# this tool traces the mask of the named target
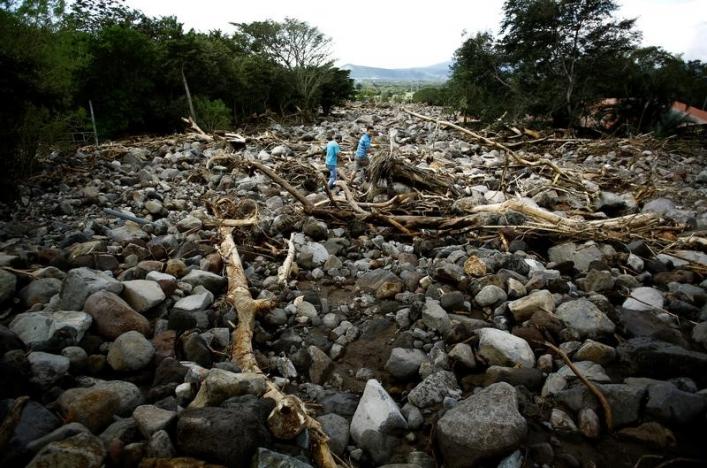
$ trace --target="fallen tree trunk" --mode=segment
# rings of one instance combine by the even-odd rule
[[[272,303],[267,300],[254,300],[249,292],[247,280],[241,260],[233,238],[231,228],[221,226],[220,233],[222,240],[220,252],[226,265],[226,271],[228,279],[228,288],[226,300],[237,311],[238,325],[232,335],[233,345],[230,358],[245,372],[264,374],[258,365],[253,351],[252,342],[256,313],[272,308]],[[317,421],[308,414],[302,401],[294,395],[284,395],[276,385],[267,379],[267,390],[264,397],[272,399],[276,405],[268,418],[268,426],[275,437],[286,439],[294,439],[304,428],[309,430],[311,454],[319,468],[335,468],[336,464],[328,445],[328,438]]]
[[[619,230],[644,226],[659,219],[659,215],[652,213],[643,213],[628,215],[616,218],[588,221],[563,217],[525,201],[521,199],[512,199],[501,203],[488,205],[480,205],[467,210],[471,213],[490,213],[505,214],[511,211],[523,214],[539,222],[549,224],[552,228],[572,232],[595,229],[596,230],[609,230],[614,229]]]

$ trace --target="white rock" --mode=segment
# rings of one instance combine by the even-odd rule
[[[646,311],[656,309],[662,309],[664,302],[663,294],[659,290],[649,287],[640,287],[632,290],[629,298],[627,298],[621,306],[625,309],[639,311]]]
[[[490,365],[509,366],[516,366],[530,368],[534,367],[535,359],[532,350],[527,342],[521,338],[504,331],[492,328],[484,328],[476,331],[480,337],[479,353]]]
[[[158,305],[167,298],[157,282],[148,280],[132,280],[123,282],[124,289],[122,295],[123,299],[137,312],[142,313]]]
[[[364,432],[371,430],[377,432],[388,433],[397,429],[406,429],[407,423],[396,403],[377,380],[371,378],[367,383],[352,420],[351,425],[351,434],[353,438],[358,444],[362,443]]]

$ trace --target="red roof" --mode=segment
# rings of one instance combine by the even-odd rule
[[[700,124],[707,124],[707,111],[700,109],[678,101],[674,101],[672,105],[672,110],[679,112],[686,115],[694,122]]]

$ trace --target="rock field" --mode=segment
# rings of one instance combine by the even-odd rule
[[[308,429],[285,441],[271,432],[275,403],[266,393],[271,382],[285,394],[297,395],[322,427],[337,465],[357,467],[611,467],[707,466],[707,170],[705,149],[647,139],[587,141],[557,138],[544,141],[504,140],[525,160],[550,159],[570,178],[549,168],[506,159],[504,150],[392,107],[348,107],[313,125],[269,125],[242,131],[246,143],[232,144],[195,133],[107,144],[68,155],[43,155],[39,173],[21,186],[19,200],[0,209],[0,466],[60,467],[305,467],[314,465]],[[372,124],[377,132],[372,158],[392,157],[427,181],[444,180],[442,190],[405,182],[394,168],[387,171],[387,185],[372,187],[356,173],[345,187],[359,202],[350,204],[341,184],[329,198],[324,189],[324,147],[328,129],[344,135],[340,165],[347,180],[354,168],[348,157],[363,124]],[[270,299],[274,307],[257,315],[252,342],[260,372],[243,372],[230,353],[238,315],[225,296],[229,286],[219,232],[221,218],[236,220],[251,216],[256,221],[232,230],[253,299]],[[302,202],[248,161],[256,161],[290,182],[316,210],[304,213]],[[538,221],[530,210],[493,211],[510,200],[574,223]],[[277,274],[288,253],[288,239],[295,246],[292,272],[283,284]],[[414,192],[416,199],[385,209],[387,200]],[[441,118],[439,109],[427,108],[420,111]],[[599,222],[622,220],[606,230]],[[490,129],[484,135],[501,138],[501,132]]]

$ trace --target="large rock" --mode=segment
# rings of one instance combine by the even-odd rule
[[[482,307],[491,306],[498,304],[506,300],[507,298],[506,292],[501,288],[495,285],[486,285],[477,293],[474,299],[477,304]]]
[[[555,311],[555,302],[551,292],[547,290],[539,290],[541,291],[536,291],[527,296],[516,300],[509,303],[508,306],[516,321],[521,322],[530,319],[533,314],[538,311],[545,311],[551,313]]]
[[[141,405],[136,408],[133,413],[133,417],[137,424],[140,431],[145,438],[149,440],[153,434],[159,431],[167,429],[176,418],[177,412],[160,408],[153,405]]]
[[[143,403],[143,396],[139,388],[134,384],[130,382],[118,380],[114,380],[106,381],[96,380],[94,384],[94,388],[106,389],[118,396],[119,404],[117,414],[121,416],[130,416],[136,407]]]
[[[422,311],[422,320],[428,328],[439,332],[443,335],[446,335],[451,329],[451,321],[447,312],[439,305],[438,301],[428,298],[427,299]]]
[[[707,354],[688,350],[676,345],[644,337],[630,339],[620,344],[617,348],[618,355],[631,374],[657,378],[690,377],[702,385],[707,385]]]
[[[249,394],[259,396],[266,392],[266,379],[264,375],[252,373],[236,373],[217,368],[213,368],[208,371],[195,398],[190,405],[191,408],[199,408],[209,406],[217,406],[230,397]]]
[[[405,380],[417,377],[420,366],[426,358],[426,354],[422,351],[418,349],[398,348],[393,348],[389,358],[385,365],[385,369],[394,377],[401,380]]]
[[[305,268],[310,268],[321,267],[328,259],[330,255],[324,245],[317,242],[308,242],[299,248],[299,252],[297,258],[297,264]]]
[[[395,402],[376,379],[371,379],[367,383],[352,420],[350,429],[352,438],[359,444],[363,442],[365,432],[372,431],[378,433],[389,434],[406,429],[407,425],[406,421]]]
[[[25,403],[14,431],[9,434],[11,437],[8,448],[13,449],[18,449],[21,453],[26,449],[30,449],[31,442],[45,436],[61,426],[62,422],[57,415],[34,400],[30,400]],[[0,413],[5,414],[9,406],[14,403],[14,400],[4,400],[0,402]],[[0,459],[4,458],[0,455]]]
[[[94,386],[87,388],[78,387],[69,389],[62,393],[57,402],[58,405],[64,415],[66,421],[81,423],[95,433],[98,433],[110,424],[113,420],[114,414],[118,413],[120,409],[121,400],[119,395],[108,389]]]
[[[343,454],[349,442],[350,432],[348,420],[342,416],[334,413],[318,416],[317,421],[322,425],[322,429],[329,438],[329,446],[335,453],[339,455]]]
[[[475,467],[479,461],[486,458],[500,456],[515,450],[527,435],[527,422],[518,410],[516,389],[507,383],[501,382],[492,385],[469,397],[448,411],[437,423],[436,438],[446,466],[452,468]]]
[[[622,306],[625,309],[637,311],[649,311],[663,308],[664,301],[663,294],[657,289],[649,287],[639,287],[632,290],[629,297],[624,302]]]
[[[521,338],[504,331],[492,328],[483,328],[476,331],[480,337],[479,348],[479,353],[490,365],[509,366],[516,366],[530,368],[534,367],[535,361],[534,355],[527,341]]]
[[[596,384],[606,397],[612,411],[615,426],[619,427],[634,423],[638,421],[646,392],[646,388],[632,385],[620,384]],[[590,408],[600,412],[601,405],[594,395],[583,384],[554,394],[554,399],[577,413],[584,408]]]
[[[265,424],[266,415],[261,415],[257,408],[242,406],[237,409],[208,407],[204,408],[188,408],[179,415],[176,431],[176,446],[181,453],[235,467],[247,467],[257,448],[270,446],[271,440],[270,432]]]
[[[34,382],[43,387],[49,386],[67,374],[70,367],[70,361],[68,357],[36,351],[28,354],[28,360],[30,364],[33,375],[31,379]]]
[[[75,467],[88,468],[98,468],[103,466],[103,461],[106,455],[106,450],[102,442],[98,437],[85,433],[81,433],[61,441],[52,442],[45,446],[30,462],[27,466],[29,468],[44,468],[48,467],[57,468],[71,468]]]
[[[571,261],[574,263],[575,268],[581,272],[587,272],[591,262],[600,260],[604,257],[601,251],[594,242],[588,242],[582,245],[578,245],[571,242],[551,247],[548,251],[549,260],[555,263],[561,263]]]
[[[680,390],[672,384],[667,382],[648,386],[648,399],[646,405],[646,414],[662,422],[670,424],[687,424],[692,422],[702,415],[707,407],[707,395],[691,393]]]
[[[98,291],[87,298],[84,309],[93,319],[98,333],[102,336],[111,340],[114,340],[124,333],[134,330],[144,335],[148,334],[150,330],[150,325],[148,320],[143,316],[131,308],[124,300],[114,293],[107,291]]]
[[[378,269],[367,272],[359,278],[356,283],[357,287],[363,291],[374,293],[389,291],[397,290],[399,292],[404,288],[403,281],[396,275],[389,270],[381,269]]]
[[[173,308],[174,311],[178,311],[190,313],[205,310],[210,306],[213,301],[213,294],[207,291],[199,294],[195,294],[187,296],[177,301]]]
[[[593,338],[605,335],[609,335],[613,333],[615,329],[614,323],[600,310],[591,302],[585,299],[579,299],[573,301],[565,302],[558,307],[556,314],[559,319],[564,323],[566,327],[577,333],[582,338],[588,337]]]
[[[154,281],[144,280],[123,281],[124,288],[122,296],[130,306],[138,312],[143,313],[156,306],[167,298],[158,283]]]
[[[36,304],[45,304],[49,302],[52,297],[60,292],[62,283],[61,280],[54,278],[40,278],[32,282],[20,291],[19,295],[26,307],[31,307]]]
[[[0,305],[4,302],[9,299],[14,295],[17,283],[17,279],[16,276],[4,270],[0,269]]]
[[[194,287],[201,285],[213,293],[218,294],[224,289],[227,284],[227,279],[219,275],[209,272],[201,270],[192,270],[182,278],[182,281],[190,284]]]
[[[127,372],[139,370],[147,366],[151,362],[155,352],[154,345],[137,331],[129,331],[119,336],[111,345],[107,357],[107,362],[114,370]]]
[[[459,398],[461,394],[455,375],[451,372],[442,370],[434,373],[428,376],[411,391],[408,396],[409,402],[419,408],[426,408],[441,403],[445,397]]]
[[[310,381],[315,384],[324,384],[329,375],[329,373],[333,365],[333,362],[329,356],[316,346],[309,346],[307,350],[311,361],[309,371]]]
[[[131,244],[141,243],[141,241],[146,241],[150,239],[150,235],[142,230],[140,226],[129,221],[124,225],[107,231],[106,234],[115,242],[127,245],[133,243]]]
[[[50,312],[46,311],[44,312],[31,312],[19,314],[11,321],[9,328],[26,344],[30,346],[36,346],[44,343],[54,336],[57,331],[67,327],[73,330],[74,336],[77,342],[81,340],[91,325],[92,321],[92,317],[84,312],[72,311],[64,311]]]
[[[69,271],[62,285],[60,293],[60,306],[63,310],[76,311],[82,310],[85,302],[88,297],[95,292],[101,290],[106,290],[118,294],[122,293],[123,285],[118,280],[104,273],[83,267],[75,269]]]

